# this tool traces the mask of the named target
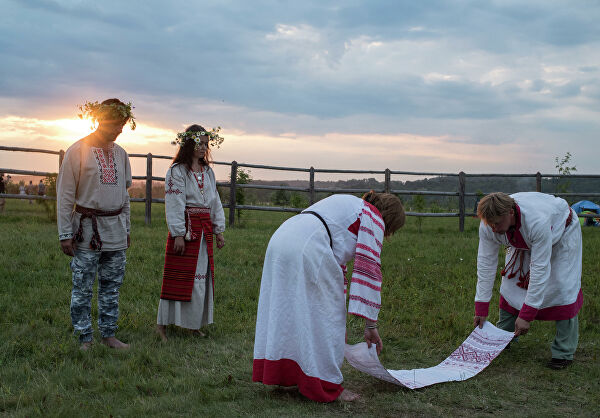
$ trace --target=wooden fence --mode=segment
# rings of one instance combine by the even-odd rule
[[[432,213],[406,212],[408,216],[427,217],[459,217],[459,231],[464,231],[464,217],[474,215],[465,211],[465,197],[477,196],[477,193],[467,193],[465,187],[467,178],[484,177],[497,177],[536,178],[536,191],[542,192],[542,178],[600,178],[600,175],[576,175],[542,174],[538,172],[534,174],[492,174],[488,173],[476,174],[458,173],[416,172],[400,171],[387,169],[383,170],[345,170],[284,167],[239,163],[234,161],[230,162],[214,162],[214,164],[230,166],[230,182],[218,182],[217,186],[229,188],[229,203],[224,204],[224,208],[229,208],[229,226],[235,226],[235,209],[287,212],[299,213],[303,208],[244,205],[236,205],[236,190],[244,188],[306,192],[309,196],[309,204],[315,203],[317,192],[334,193],[367,193],[371,188],[346,189],[338,188],[315,188],[315,173],[344,174],[373,174],[384,175],[384,188],[375,191],[404,195],[443,196],[458,197],[458,212]],[[306,188],[300,187],[262,185],[256,184],[236,184],[238,168],[251,168],[308,173],[310,185]],[[455,191],[422,191],[391,189],[391,175],[432,176],[457,177],[457,187]],[[164,203],[164,198],[153,198],[152,193],[152,186],[154,181],[164,182],[166,178],[153,176],[152,171],[152,163],[154,159],[164,159],[171,160],[172,156],[147,154],[129,154],[129,158],[146,158],[146,176],[131,176],[135,180],[144,180],[146,188],[145,198],[130,198],[135,202],[145,202],[145,223],[150,226],[151,220],[152,203]],[[0,151],[10,151],[40,153],[58,155],[58,168],[62,163],[65,154],[63,150],[58,151],[13,147],[0,146]],[[0,173],[25,175],[46,176],[57,173],[0,168]],[[57,199],[50,196],[0,194],[0,197],[20,199]],[[600,197],[600,193],[553,193],[557,196],[567,197],[571,196],[590,197]],[[596,217],[598,216],[581,214],[580,217]]]

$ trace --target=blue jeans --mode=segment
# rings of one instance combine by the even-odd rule
[[[98,327],[103,338],[111,337],[115,335],[119,313],[119,290],[124,278],[126,259],[126,250],[110,251],[77,250],[70,264],[72,272],[72,289],[70,310],[75,335],[79,335],[80,342],[91,342],[93,335],[91,316],[91,303],[93,291],[93,284],[98,273]]]

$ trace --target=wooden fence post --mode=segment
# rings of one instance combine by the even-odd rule
[[[310,167],[309,188],[309,201],[310,201],[309,205],[311,205],[315,203],[315,197],[314,176],[315,172],[314,171],[314,167]]]
[[[465,215],[465,174],[462,170],[459,174],[459,191],[458,189],[459,197],[459,231],[462,232],[464,231]]]
[[[541,174],[542,173],[538,172],[536,174],[536,190],[537,192],[541,192],[542,190],[542,179]]]
[[[385,171],[385,183],[384,190],[385,188],[385,193],[390,193],[391,187],[390,188],[391,178],[391,172],[389,168],[386,168]]]
[[[237,169],[238,164],[235,160],[231,163],[230,186],[230,191],[229,214],[229,226],[233,228],[235,221],[236,194]]]
[[[64,159],[65,151],[61,149],[59,152],[59,171],[61,167]]]
[[[152,178],[153,174],[152,165],[152,154],[148,153],[146,157],[147,159],[146,187],[145,206],[145,222],[147,226],[151,225],[151,218],[152,196]]]

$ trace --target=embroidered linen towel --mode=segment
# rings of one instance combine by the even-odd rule
[[[385,381],[410,388],[415,389],[443,382],[462,381],[473,377],[490,364],[493,359],[500,353],[513,338],[513,333],[501,330],[486,321],[482,329],[476,327],[466,340],[447,358],[443,362],[436,366],[428,368],[408,370],[388,370],[382,366],[377,356],[375,345],[368,349],[365,342],[354,345],[345,345],[345,356],[350,365],[363,372]]]

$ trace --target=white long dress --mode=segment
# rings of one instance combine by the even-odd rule
[[[203,168],[203,172],[192,173],[187,170],[183,164],[178,164],[169,168],[165,177],[165,204],[167,224],[172,237],[186,236],[185,206],[210,208],[210,215],[213,226],[213,233],[218,234],[225,231],[225,218],[223,208],[216,187],[216,182],[213,170],[209,167]],[[206,243],[206,237],[202,233],[197,263],[191,302],[186,302],[160,299],[157,317],[157,325],[168,325],[172,324],[189,329],[198,329],[213,322],[213,289]],[[202,190],[198,183],[202,183],[202,174],[204,174]]]
[[[313,214],[300,214],[284,222],[269,241],[264,263],[258,307],[254,351],[253,381],[288,386],[297,385],[301,393],[313,400],[327,402],[336,399],[343,390],[341,386],[343,378],[340,368],[343,361],[345,338],[346,311],[344,270],[346,262],[355,258],[349,298],[348,313],[376,320],[379,313],[381,281],[380,254],[384,231],[383,221],[377,209],[357,197],[346,195],[335,195],[322,200],[307,209],[319,213],[331,231],[332,244],[323,223]]]

